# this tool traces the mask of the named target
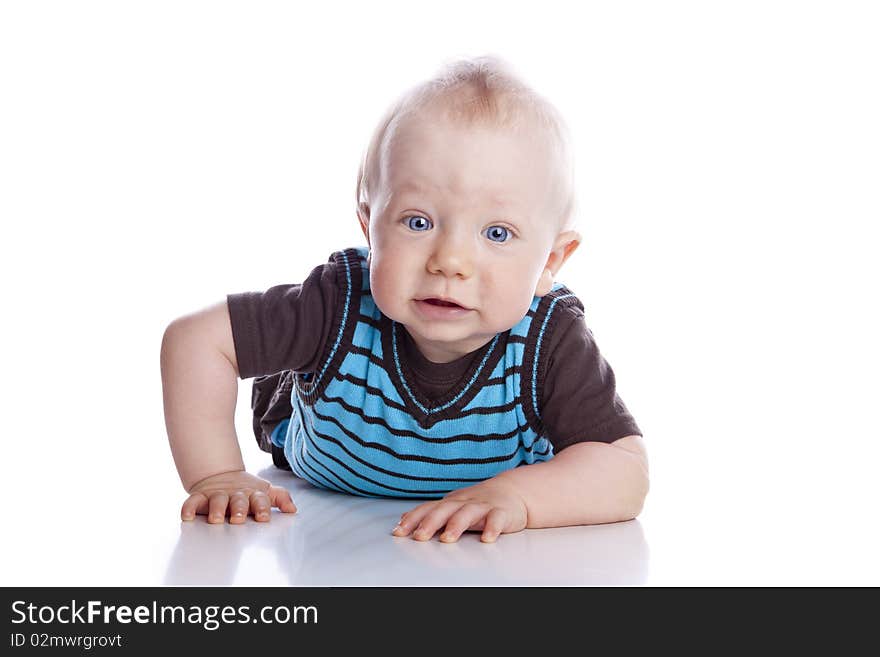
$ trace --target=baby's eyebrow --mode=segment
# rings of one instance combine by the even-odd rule
[[[392,196],[398,196],[407,193],[423,194],[429,192],[429,188],[420,184],[415,182],[408,181],[395,186],[392,191]],[[516,204],[510,198],[508,193],[491,192],[486,194],[493,205],[501,207],[509,207]]]
[[[392,192],[395,195],[399,195],[405,193],[415,193],[420,194],[428,191],[425,186],[419,184],[414,182],[407,181],[393,187]]]

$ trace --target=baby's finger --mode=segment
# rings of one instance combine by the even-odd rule
[[[184,502],[181,509],[181,519],[184,521],[189,521],[193,520],[196,514],[205,511],[208,501],[206,496],[201,493],[193,493]]]
[[[462,502],[457,502],[449,500],[444,500],[432,509],[421,521],[413,533],[412,538],[421,541],[425,541],[430,540],[439,529],[444,526],[450,517],[457,512],[465,504]]]
[[[208,523],[224,523],[226,511],[229,500],[229,496],[225,493],[219,492],[211,494],[208,504]]]
[[[461,534],[484,518],[489,510],[488,506],[484,504],[470,503],[463,506],[450,517],[447,521],[444,530],[439,537],[441,542],[455,542],[460,538]]]
[[[230,524],[240,524],[245,522],[248,513],[249,505],[248,499],[244,492],[240,491],[236,491],[229,497]]]
[[[418,526],[423,517],[440,502],[436,501],[430,501],[422,504],[401,515],[400,520],[397,525],[392,531],[393,536],[406,536],[410,534],[414,528]]]
[[[286,488],[270,485],[268,492],[271,503],[285,513],[296,513],[297,508],[292,499],[290,493]]]
[[[493,508],[487,515],[484,528],[481,537],[481,542],[495,542],[504,529],[507,519],[506,513],[502,510],[498,508]]]
[[[254,491],[250,497],[250,507],[256,521],[261,522],[265,522],[270,520],[270,501],[268,495],[262,491]]]

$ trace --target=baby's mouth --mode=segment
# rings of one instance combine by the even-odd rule
[[[455,303],[431,298],[433,299],[424,299],[423,301],[432,305],[461,308],[461,306]]]
[[[420,304],[429,305],[438,308],[444,308],[450,311],[456,310],[469,311],[472,309],[457,302],[451,299],[443,299],[436,297],[427,297],[425,298],[416,298],[416,302]]]

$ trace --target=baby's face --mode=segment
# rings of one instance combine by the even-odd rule
[[[482,347],[498,333],[511,328],[524,317],[534,297],[548,293],[552,279],[543,274],[558,237],[558,196],[551,147],[538,131],[533,135],[512,134],[496,127],[463,126],[423,114],[403,120],[386,147],[367,226],[362,226],[371,248],[370,279],[374,301],[384,314],[405,326],[422,353],[433,362],[448,362]],[[455,308],[438,304],[438,299],[448,299],[458,304]]]

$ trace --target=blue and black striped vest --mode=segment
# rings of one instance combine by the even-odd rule
[[[513,467],[551,459],[554,449],[542,430],[537,383],[547,364],[541,348],[549,327],[564,307],[573,304],[584,310],[576,296],[558,282],[546,296],[534,298],[527,315],[513,328],[496,336],[481,359],[476,359],[460,383],[440,400],[428,400],[406,378],[406,367],[399,357],[402,326],[380,313],[370,293],[365,246],[333,253],[340,287],[339,303],[323,359],[314,373],[295,373],[291,396],[292,416],[278,425],[271,435],[272,444],[282,447],[293,473],[319,487],[365,496],[434,498],[487,479]]]

